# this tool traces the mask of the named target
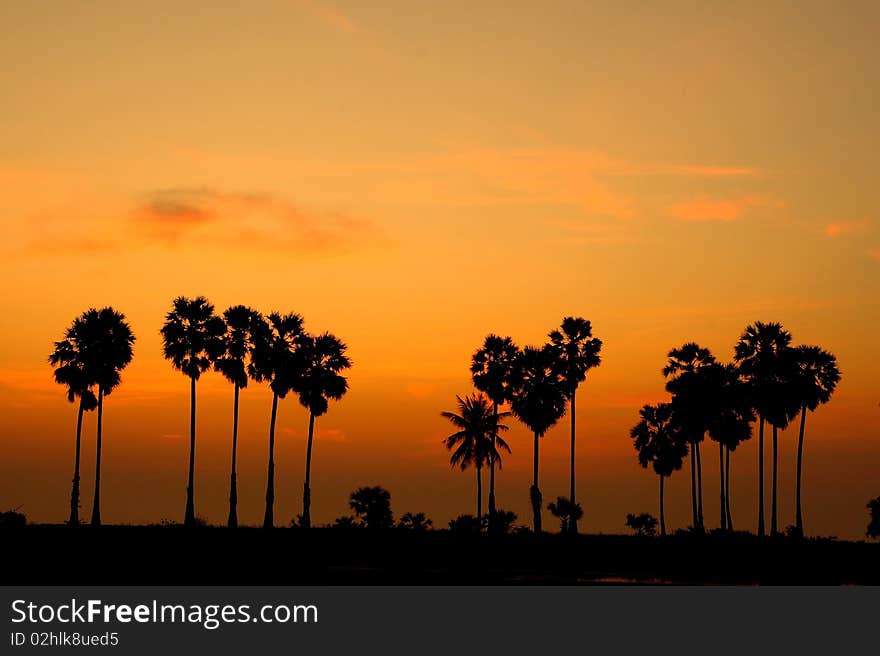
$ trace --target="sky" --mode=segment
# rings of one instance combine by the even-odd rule
[[[696,340],[727,361],[744,326],[756,321],[781,321],[798,343],[818,344],[837,355],[843,378],[832,401],[807,417],[803,506],[807,533],[862,538],[868,518],[865,503],[880,493],[880,308],[880,212],[876,201],[880,95],[880,4],[869,2],[664,2],[350,2],[322,0],[94,2],[9,0],[0,7],[0,198],[2,301],[0,317],[0,510],[20,507],[33,522],[65,520],[73,466],[76,409],[54,382],[46,357],[72,319],[87,308],[111,305],[126,315],[137,338],[134,359],[105,405],[102,465],[102,519],[115,524],[183,519],[188,451],[188,380],[162,358],[159,329],[175,295],[206,295],[220,311],[233,304],[303,314],[307,331],[331,331],[349,344],[350,392],[318,421],[312,471],[312,517],[319,524],[348,513],[347,494],[362,484],[388,487],[395,515],[424,510],[439,527],[456,514],[474,512],[475,475],[451,468],[441,440],[453,430],[440,415],[471,389],[469,359],[488,332],[510,335],[520,345],[541,343],[566,315],[586,317],[603,343],[603,365],[590,372],[578,395],[578,493],[589,532],[620,533],[627,512],[657,512],[657,477],[639,466],[628,434],[642,404],[666,399],[661,371],[669,348]],[[195,512],[218,524],[227,514],[233,388],[210,372],[199,381]],[[239,464],[239,518],[248,525],[262,521],[271,393],[254,383],[242,395]],[[279,404],[276,519],[283,525],[300,512],[308,415],[293,397]],[[531,444],[527,429],[511,418],[510,454],[497,478],[498,503],[528,524]],[[753,531],[756,525],[757,439],[740,446],[732,461],[733,524]],[[567,493],[567,417],[542,440],[541,485],[546,501]],[[780,434],[780,525],[794,521],[795,426]],[[667,523],[673,529],[689,524],[689,477],[686,467],[667,483]],[[82,509],[87,518],[91,503],[96,423],[92,412],[84,425]],[[718,464],[710,446],[703,456],[706,522],[718,525]]]

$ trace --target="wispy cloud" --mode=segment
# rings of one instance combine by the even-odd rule
[[[150,239],[168,244],[178,244],[184,239],[196,239],[202,244],[300,252],[329,252],[346,250],[355,243],[376,235],[377,230],[371,222],[340,213],[308,211],[279,197],[264,193],[247,193],[223,191],[209,188],[179,188],[156,190],[148,193],[133,213],[133,223]]]
[[[303,9],[319,20],[327,26],[336,31],[344,33],[353,33],[358,31],[358,25],[349,14],[326,1],[314,0],[293,0],[294,4]]]
[[[735,221],[743,217],[747,212],[757,209],[782,209],[786,204],[781,200],[773,198],[757,196],[748,196],[730,199],[718,199],[705,196],[701,196],[693,199],[672,205],[668,210],[668,214],[674,218],[684,221],[715,221],[724,222]]]
[[[869,229],[869,224],[865,221],[846,221],[842,222],[834,222],[826,224],[823,231],[824,236],[831,238],[849,234],[857,234],[865,232]]]

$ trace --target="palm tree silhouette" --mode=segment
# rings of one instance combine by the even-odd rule
[[[97,399],[90,387],[92,383],[86,378],[84,349],[86,337],[82,317],[74,320],[69,328],[65,332],[64,339],[54,343],[54,349],[47,360],[54,368],[54,378],[57,383],[66,387],[68,401],[72,403],[79,398],[77,417],[76,432],[75,463],[70,502],[70,512],[68,524],[75,526],[79,524],[80,470],[81,440],[83,413],[97,408]]]
[[[560,533],[565,534],[574,531],[571,527],[572,523],[576,523],[583,515],[583,511],[581,505],[577,503],[573,503],[569,498],[565,497],[559,496],[555,502],[550,502],[547,507],[551,514],[560,520]]]
[[[222,338],[222,353],[214,362],[214,368],[224,376],[234,387],[232,446],[229,507],[227,526],[234,529],[238,526],[237,505],[237,473],[236,469],[240,390],[247,387],[249,377],[247,369],[252,348],[254,323],[261,320],[259,313],[247,306],[237,305],[227,309],[223,314],[226,330]]]
[[[533,483],[529,492],[533,511],[533,528],[535,533],[540,533],[542,529],[541,507],[542,499],[539,484],[539,439],[564,416],[567,401],[563,376],[555,347],[549,344],[542,347],[526,346],[517,359],[513,384],[514,393],[511,403],[512,413],[534,433]]]
[[[656,405],[645,405],[639,412],[641,419],[631,430],[630,434],[638,454],[639,463],[645,468],[650,464],[659,477],[659,504],[661,537],[666,535],[664,496],[664,481],[675,471],[681,469],[685,457],[688,451],[688,439],[682,432],[674,417],[674,406],[670,403],[661,403]]]
[[[472,355],[471,371],[473,383],[476,389],[486,394],[493,404],[493,412],[497,419],[499,406],[510,401],[512,396],[511,380],[519,350],[511,338],[490,334],[485,338],[483,346]],[[496,511],[495,482],[495,459],[489,458],[490,477],[488,503],[489,523],[491,529]],[[493,435],[494,441],[498,435]]]
[[[123,314],[118,312],[111,307],[106,307],[99,310],[90,309],[81,316],[82,323],[78,332],[82,339],[79,346],[83,355],[83,373],[86,380],[97,387],[97,428],[95,474],[95,484],[91,522],[92,526],[101,526],[100,501],[100,484],[102,445],[103,401],[121,383],[121,371],[132,361],[135,338]]]
[[[173,309],[167,313],[165,322],[161,330],[164,357],[170,360],[173,367],[190,378],[190,441],[188,478],[184,525],[193,528],[196,524],[194,506],[194,481],[196,426],[196,383],[202,373],[208,370],[214,361],[222,355],[224,346],[223,337],[226,332],[224,321],[214,313],[214,306],[204,297],[188,298],[181,296],[173,300]]]
[[[795,375],[794,379],[795,393],[800,409],[800,422],[797,453],[796,508],[796,534],[803,537],[803,518],[801,498],[801,489],[804,433],[807,410],[813,411],[821,404],[827,403],[834,392],[841,377],[835,356],[817,346],[801,346],[795,347]]]
[[[303,511],[301,524],[302,528],[310,528],[310,477],[315,418],[326,413],[329,406],[329,400],[340,400],[348,389],[347,379],[339,373],[351,367],[351,362],[345,353],[347,346],[340,340],[327,332],[317,336],[304,334],[300,337],[298,351],[301,364],[292,383],[292,388],[298,395],[301,405],[309,410],[309,423],[305,475],[303,493]]]
[[[758,535],[765,536],[764,509],[764,422],[770,420],[773,427],[773,504],[771,532],[776,533],[776,493],[777,432],[780,424],[784,423],[785,407],[781,408],[781,384],[780,377],[783,360],[783,353],[790,348],[791,334],[778,323],[755,322],[744,330],[734,349],[734,358],[740,369],[741,374],[750,386],[759,422],[759,502]]]
[[[380,486],[367,486],[358,488],[349,495],[349,506],[367,529],[376,530],[393,528],[393,514],[391,508],[391,493]]]
[[[268,321],[262,320],[255,321],[252,327],[253,346],[248,371],[250,376],[258,382],[268,382],[273,395],[270,421],[266,501],[263,528],[272,528],[274,524],[274,449],[278,402],[279,398],[284,398],[291,388],[294,380],[301,375],[303,367],[298,351],[303,333],[303,320],[301,316],[293,313],[284,315],[275,312],[268,315]]]
[[[719,444],[720,524],[722,530],[733,530],[732,514],[730,508],[730,453],[742,442],[751,438],[752,432],[752,423],[755,419],[746,385],[741,379],[739,370],[735,364],[717,364],[708,368],[705,382],[707,386],[710,412],[707,427],[710,438]]]
[[[450,462],[452,466],[459,466],[463,472],[471,464],[476,469],[477,491],[477,510],[476,519],[479,526],[482,522],[482,482],[481,471],[486,461],[502,463],[498,447],[510,451],[509,445],[498,435],[499,431],[507,430],[507,426],[498,422],[511,414],[504,412],[500,413],[489,398],[481,393],[470,395],[464,398],[456,396],[459,413],[445,411],[440,414],[460,430],[445,438],[444,443],[451,452]]]
[[[702,469],[700,444],[703,440],[707,426],[708,405],[706,395],[706,387],[703,379],[707,370],[715,365],[715,358],[709,350],[693,342],[689,342],[669,351],[667,364],[661,372],[667,379],[666,390],[673,396],[674,418],[680,422],[680,427],[691,446],[690,453],[693,527],[698,530],[703,530],[702,477]]]
[[[570,413],[570,491],[568,499],[572,505],[579,507],[576,501],[575,489],[576,408],[575,401],[577,388],[586,378],[586,374],[591,368],[599,366],[601,362],[600,353],[602,345],[601,340],[592,337],[592,329],[590,321],[582,318],[564,317],[560,329],[552,331],[549,335],[552,344],[557,348],[563,371],[564,381]],[[571,516],[566,529],[577,534],[577,521],[583,513],[577,517]]]

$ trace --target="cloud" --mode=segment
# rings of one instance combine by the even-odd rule
[[[332,29],[339,32],[349,34],[357,31],[358,27],[354,20],[345,12],[327,2],[323,2],[318,0],[294,0],[294,4],[305,10]]]
[[[826,237],[833,238],[841,235],[857,233],[861,233],[868,230],[868,223],[864,221],[854,221],[852,222],[841,222],[829,223],[825,225],[823,232]]]
[[[173,188],[150,191],[134,210],[132,218],[133,225],[151,240],[168,245],[180,245],[196,239],[200,245],[233,246],[240,248],[282,250],[296,252],[342,252],[379,232],[370,222],[334,212],[311,212],[271,194],[231,192],[207,188]]]
[[[715,199],[705,196],[701,196],[691,200],[672,205],[668,210],[669,215],[679,220],[686,221],[715,221],[726,222],[735,221],[743,217],[748,211],[756,209],[779,209],[785,206],[783,201],[771,198],[755,196],[749,196],[732,199]]]

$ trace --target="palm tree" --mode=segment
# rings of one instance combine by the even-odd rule
[[[470,465],[475,466],[477,482],[477,524],[482,525],[482,467],[488,461],[501,463],[499,447],[510,452],[509,446],[497,433],[508,429],[507,425],[499,424],[499,420],[510,415],[506,412],[498,413],[489,398],[481,393],[470,395],[464,398],[456,396],[459,413],[445,411],[440,414],[460,430],[445,438],[444,443],[452,453],[450,460],[452,466],[459,466],[463,472]]]
[[[797,401],[800,407],[800,421],[797,454],[796,505],[796,531],[798,536],[804,536],[801,494],[804,430],[807,410],[813,411],[821,404],[827,403],[834,392],[841,377],[835,356],[817,346],[797,346],[795,350],[795,384]]]
[[[570,491],[568,499],[573,505],[577,506],[575,494],[575,461],[576,413],[575,396],[579,384],[585,380],[587,372],[601,363],[600,353],[602,345],[601,340],[592,337],[591,322],[582,318],[564,317],[560,329],[552,331],[549,335],[552,344],[557,348],[563,371],[564,381],[570,412]],[[572,517],[567,526],[569,531],[577,534],[577,520],[581,517]]]
[[[349,495],[349,506],[367,529],[376,530],[393,528],[393,516],[391,508],[391,493],[380,486],[359,487]]]
[[[317,336],[304,334],[300,337],[298,350],[301,363],[291,384],[292,388],[298,395],[301,405],[309,410],[309,423],[306,462],[303,496],[303,510],[301,527],[310,528],[310,477],[315,418],[326,413],[329,406],[329,400],[340,400],[348,389],[347,379],[339,373],[350,368],[352,363],[345,353],[347,346],[340,340],[327,332]]]
[[[630,434],[638,454],[639,463],[645,468],[650,464],[659,477],[659,504],[661,537],[666,535],[664,496],[664,481],[675,471],[681,469],[684,459],[687,454],[689,441],[682,432],[674,417],[675,407],[670,403],[661,403],[656,405],[644,405],[640,411],[640,420],[631,430]]]
[[[269,444],[266,501],[263,528],[272,528],[274,524],[274,449],[278,402],[279,398],[284,398],[291,389],[294,379],[298,377],[302,368],[302,363],[298,355],[299,344],[303,334],[303,320],[301,316],[293,313],[284,315],[275,312],[268,315],[268,321],[260,319],[253,324],[252,331],[253,347],[248,372],[251,377],[258,382],[268,382],[273,395],[269,432]]]
[[[759,502],[758,535],[765,536],[764,510],[764,422],[772,419],[773,433],[773,486],[775,491],[776,483],[777,435],[779,424],[783,423],[784,411],[780,411],[780,371],[784,352],[790,348],[791,334],[778,323],[755,322],[744,330],[734,349],[735,361],[738,365],[742,376],[749,384],[759,422]],[[775,496],[774,492],[772,520],[772,533],[776,528]]]
[[[693,525],[696,530],[703,530],[702,477],[702,469],[700,444],[703,440],[707,427],[708,408],[706,394],[706,386],[703,379],[706,373],[715,363],[715,359],[710,350],[691,341],[669,351],[667,364],[661,372],[667,379],[666,390],[673,395],[672,401],[675,410],[673,415],[691,446],[690,451],[691,481]]]
[[[548,509],[553,516],[557,517],[560,521],[560,532],[563,534],[572,532],[571,525],[583,516],[583,511],[581,505],[577,503],[573,503],[569,498],[559,496],[556,501],[548,503]]]
[[[706,382],[709,400],[709,420],[707,426],[709,437],[719,444],[720,500],[720,523],[722,530],[733,530],[732,517],[730,507],[730,453],[742,442],[751,438],[752,432],[752,423],[755,419],[746,385],[740,378],[739,368],[732,364],[717,364],[707,370]]]
[[[530,496],[533,512],[533,528],[536,534],[542,531],[541,505],[542,498],[539,486],[539,439],[564,416],[566,408],[566,398],[563,374],[560,368],[555,347],[550,344],[542,347],[526,346],[517,359],[513,386],[514,394],[511,403],[512,413],[534,433],[533,483],[530,490]]]
[[[204,297],[200,296],[192,299],[181,296],[173,300],[173,309],[167,313],[165,322],[161,330],[164,358],[171,360],[172,366],[190,378],[190,440],[187,497],[185,511],[184,525],[190,527],[196,526],[194,506],[194,481],[196,426],[196,383],[200,376],[211,367],[212,363],[222,355],[224,344],[222,339],[227,330],[223,320],[214,313],[214,306]]]
[[[222,338],[222,354],[214,362],[214,368],[224,376],[234,387],[232,446],[228,524],[229,529],[238,527],[237,504],[237,448],[240,390],[247,387],[249,377],[247,371],[252,344],[253,329],[255,322],[261,320],[259,313],[241,304],[228,308],[223,315],[226,331]]]
[[[81,322],[77,330],[82,340],[79,344],[83,358],[83,376],[88,383],[97,386],[97,424],[95,482],[91,526],[101,526],[100,501],[100,482],[102,445],[103,401],[121,382],[121,371],[132,361],[135,338],[123,314],[118,312],[111,307],[106,307],[99,310],[91,309],[85,312],[80,318]]]
[[[493,403],[493,412],[497,418],[499,406],[510,401],[512,396],[511,379],[519,350],[510,337],[501,337],[490,333],[485,339],[483,346],[472,355],[471,371],[473,383],[476,389],[486,394]],[[492,525],[496,510],[495,483],[495,459],[489,459],[490,475],[488,506],[490,529]],[[498,435],[493,435],[494,441]]]
[[[97,408],[97,399],[86,376],[83,350],[84,346],[83,319],[78,317],[65,332],[64,339],[54,343],[54,349],[47,361],[55,367],[54,376],[56,383],[66,386],[68,401],[72,403],[79,398],[76,429],[75,463],[70,502],[70,512],[68,524],[74,526],[79,525],[80,469],[81,440],[83,413]]]

